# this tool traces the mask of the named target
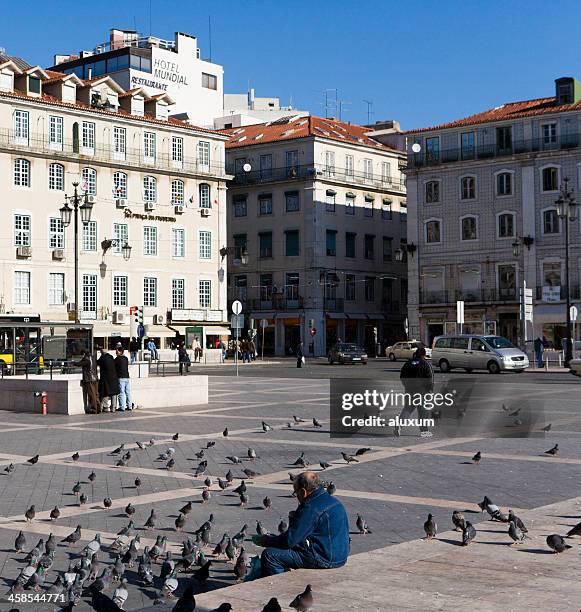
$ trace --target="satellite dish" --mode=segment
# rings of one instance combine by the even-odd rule
[[[411,148],[414,153],[419,153],[421,150],[421,145],[418,143],[414,143]]]
[[[245,163],[243,166],[244,173],[245,172],[250,172],[252,167],[251,166],[249,163]]]

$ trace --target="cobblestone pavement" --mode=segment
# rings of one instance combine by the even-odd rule
[[[422,538],[426,513],[432,512],[443,531],[448,530],[453,509],[465,510],[477,522],[483,519],[476,504],[486,493],[504,507],[510,506],[522,512],[581,496],[581,444],[578,387],[566,384],[553,388],[547,416],[554,407],[555,424],[551,433],[520,439],[484,439],[475,436],[422,440],[415,431],[399,437],[333,439],[329,438],[328,380],[245,377],[234,384],[231,378],[211,377],[209,406],[68,417],[2,413],[0,425],[0,591],[5,596],[24,565],[24,555],[14,552],[14,539],[20,529],[26,534],[26,551],[51,533],[60,540],[80,524],[82,540],[69,548],[60,543],[45,584],[52,583],[98,532],[104,545],[99,557],[104,565],[113,561],[107,547],[130,519],[123,511],[129,502],[136,508],[132,519],[143,546],[152,544],[158,535],[167,536],[169,548],[179,556],[181,542],[214,513],[213,545],[226,533],[233,535],[246,523],[252,535],[259,520],[271,533],[294,506],[288,473],[299,471],[291,465],[302,452],[317,467],[320,460],[332,464],[321,476],[336,483],[337,494],[346,507],[353,530],[351,552],[355,555]],[[238,484],[242,468],[251,466],[259,475],[249,480],[249,505],[243,509],[232,490],[220,491],[215,480],[231,469]],[[140,582],[135,567],[127,570],[130,591],[125,610],[141,610],[152,605],[162,583],[147,588]],[[217,559],[206,587],[197,590],[209,590],[233,584],[232,565]],[[0,599],[0,611],[58,609],[54,604],[12,604]],[[203,456],[208,462],[207,473],[195,478],[196,454],[210,441],[216,442]],[[182,533],[173,526],[179,508],[189,500],[194,504]],[[374,449],[361,457],[358,464],[346,465],[339,452],[352,452],[364,445]],[[236,466],[224,458],[228,455],[246,457],[249,446],[256,449],[259,459]],[[122,443],[132,453],[127,467],[116,467],[119,456],[110,453]],[[357,512],[362,512],[373,533],[362,537],[354,531]],[[175,466],[170,471],[156,458],[170,446],[175,449]],[[203,504],[201,494],[207,474],[212,478],[211,499]],[[155,529],[145,530],[144,524],[153,507],[159,517]],[[88,501],[81,506],[72,490],[78,481]],[[24,512],[34,503],[37,513],[33,523],[25,523]],[[552,458],[543,452],[559,441],[562,453]],[[562,518],[556,532],[577,521],[573,515]],[[469,458],[480,449],[484,458],[479,466],[472,465]],[[58,505],[62,517],[50,522],[49,511]],[[251,555],[260,552],[249,540],[244,546]],[[92,610],[89,596],[76,609]],[[37,453],[41,456],[37,465],[29,465],[26,460]],[[288,428],[294,414],[306,422]],[[272,508],[266,511],[261,503],[267,495],[272,501]],[[261,430],[262,419],[274,428],[266,434]],[[312,427],[312,416],[322,421],[322,429]],[[139,450],[135,442],[147,444],[152,439],[155,445]],[[103,498],[112,498],[113,506],[105,511]],[[179,593],[184,587],[188,574],[181,574]],[[10,475],[2,470],[11,463],[16,467]],[[523,386],[534,387],[535,381],[528,377]],[[221,433],[226,426],[230,433],[226,439]],[[78,451],[78,462],[71,458]],[[142,480],[136,489],[135,478]]]

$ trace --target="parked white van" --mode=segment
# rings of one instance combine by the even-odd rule
[[[529,360],[526,354],[512,344],[506,338],[499,336],[486,336],[463,334],[439,336],[434,339],[432,351],[432,364],[439,367],[441,372],[447,372],[454,368],[462,368],[468,372],[478,369],[485,369],[493,374],[497,374],[504,370],[520,373],[529,366]]]

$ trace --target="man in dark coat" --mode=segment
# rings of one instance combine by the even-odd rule
[[[88,413],[99,413],[101,410],[101,404],[99,400],[98,389],[97,362],[96,355],[88,351],[84,351],[82,359],[74,364],[82,368],[82,375],[81,384],[83,392],[84,410]]]
[[[113,411],[116,409],[116,399],[120,389],[118,377],[114,357],[103,348],[100,349],[101,354],[97,362],[100,370],[99,385],[99,393],[102,404],[105,398],[110,398],[110,410]]]
[[[189,366],[191,362],[189,355],[185,346],[184,342],[181,342],[178,348],[179,373],[181,375],[183,375],[184,367],[186,375],[189,370]]]
[[[296,349],[297,364],[297,368],[301,368],[303,364],[303,359],[304,355],[303,348],[303,342],[299,342],[299,344]]]

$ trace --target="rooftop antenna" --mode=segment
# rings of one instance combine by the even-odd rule
[[[149,0],[149,36],[153,35],[152,34],[152,0]]]
[[[373,101],[369,100],[363,100],[363,102],[367,104],[367,124],[370,125],[371,123],[371,117],[374,113],[372,110],[373,105]]]
[[[333,107],[337,111],[337,102],[338,90],[335,88],[331,88],[323,90],[324,98],[325,118],[329,118],[329,109]],[[330,91],[335,93],[335,97],[334,104],[332,99],[330,99],[329,95]]]
[[[343,107],[352,103],[349,101],[340,99],[337,103],[338,105],[338,118],[340,122],[342,119],[342,114],[344,109]]]
[[[211,63],[212,59],[212,36],[211,21],[211,17],[209,14],[208,19],[209,39],[209,60]]]

